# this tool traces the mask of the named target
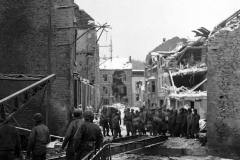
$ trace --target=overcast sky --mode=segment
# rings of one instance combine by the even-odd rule
[[[204,27],[210,30],[215,26],[235,12],[240,9],[240,0],[75,0],[79,7],[84,10],[99,23],[103,24],[107,22],[112,28],[108,33],[101,36],[100,42],[100,46],[109,45],[110,37],[112,37],[113,47],[113,57],[127,57],[132,56],[133,59],[142,60],[144,61],[147,54],[157,46],[162,43],[162,38],[170,39],[176,36],[183,38],[194,38],[194,33],[190,32],[200,27]],[[109,55],[109,48],[101,49],[100,56]]]

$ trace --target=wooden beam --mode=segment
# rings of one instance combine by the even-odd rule
[[[200,83],[188,91],[190,92],[194,91],[196,89],[201,85],[207,81],[207,78]]]
[[[20,130],[27,131],[27,132],[31,132],[31,130],[24,128],[18,127],[14,127]],[[62,137],[54,135],[49,135],[52,137],[63,139],[65,137]]]

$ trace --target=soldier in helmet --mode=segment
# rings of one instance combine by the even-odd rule
[[[83,116],[84,120],[83,124],[79,127],[74,137],[74,149],[76,153],[74,160],[80,160],[84,157],[90,152],[94,150],[99,149],[103,141],[103,136],[100,127],[96,124],[93,123],[94,115],[92,111],[91,110],[87,110],[83,112]]]
[[[20,146],[20,138],[17,129],[13,126],[7,123],[3,123],[6,119],[4,109],[2,106],[0,113],[1,113],[0,122],[1,123],[2,123],[0,127],[0,160],[14,160],[14,157],[19,158],[20,156],[21,149]]]
[[[141,129],[143,134],[146,135],[145,124],[146,126],[147,118],[147,114],[144,108],[145,107],[141,107],[140,109],[139,116],[141,120],[141,126],[142,124]]]
[[[107,113],[107,108],[108,107],[104,106],[102,111],[101,114],[100,119],[100,123],[103,129],[103,134],[105,138],[106,134],[107,136],[111,136],[109,134],[109,124],[108,126],[109,117]]]
[[[73,160],[75,155],[75,152],[73,146],[73,142],[74,138],[73,140],[75,134],[77,130],[83,122],[82,115],[82,109],[75,109],[73,112],[74,119],[70,124],[65,136],[63,143],[61,148],[64,149],[66,146],[67,144],[66,156],[66,160]]]
[[[121,134],[121,130],[120,126],[121,124],[121,120],[117,110],[114,110],[112,114],[112,127],[114,132],[113,139],[117,138],[118,134],[120,138],[121,136],[122,138]]]
[[[131,110],[132,117],[135,118],[136,118],[133,107]]]
[[[40,113],[36,113],[33,117],[33,122],[34,120],[35,125],[32,129],[30,135],[28,139],[27,154],[28,158],[30,155],[31,150],[32,152],[32,159],[35,160],[45,160],[46,158],[46,146],[49,142],[50,144],[50,133],[48,127],[43,124],[43,118],[41,114]]]
[[[130,108],[127,108],[127,109],[124,116],[124,124],[126,125],[127,135],[128,136],[130,136],[130,133],[132,129],[131,125],[132,127],[132,115],[130,111]]]

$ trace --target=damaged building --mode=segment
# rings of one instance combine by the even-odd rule
[[[144,70],[132,70],[132,103],[134,107],[141,107],[145,104],[143,102],[144,88],[144,84],[145,80],[144,75]]]
[[[0,38],[0,87],[0,103],[1,111],[6,113],[7,118],[12,118],[12,122],[16,126],[26,129],[31,129],[33,126],[32,118],[35,113],[40,112],[44,117],[44,122],[49,128],[51,134],[63,136],[65,133],[69,123],[72,119],[72,110],[83,104],[82,106],[89,106],[94,104],[91,99],[93,92],[93,85],[95,72],[94,67],[87,74],[81,67],[81,61],[87,61],[86,57],[80,61],[82,55],[86,56],[91,52],[93,58],[87,63],[89,69],[91,64],[98,64],[98,53],[90,47],[95,47],[95,43],[92,43],[95,39],[96,32],[94,28],[85,41],[86,45],[93,44],[88,48],[92,49],[83,52],[76,42],[78,37],[82,35],[81,30],[87,30],[93,26],[88,24],[88,20],[94,20],[76,5],[73,0],[58,1],[54,0],[49,5],[48,1],[34,0],[19,0],[18,2],[11,0],[6,1],[1,1],[0,5],[2,9],[0,12],[1,37]],[[22,134],[26,136],[29,132]],[[19,130],[21,135],[23,130]]]
[[[101,101],[99,102],[103,105],[111,105],[114,103],[123,103],[130,106],[132,105],[132,67],[131,58],[112,58],[108,59],[101,59],[99,68],[100,70],[100,75],[99,82]]]
[[[146,76],[147,80],[148,96],[149,107],[153,107],[155,105],[160,107],[164,107],[163,109],[171,108],[174,109],[179,109],[185,106],[186,104],[193,108],[197,108],[201,118],[206,118],[207,100],[207,83],[206,85],[207,78],[206,53],[206,38],[200,38],[196,41],[192,42],[182,43],[177,46],[174,50],[168,52],[164,51],[160,51],[154,52],[148,54],[146,63],[147,65]],[[155,90],[151,90],[151,88],[157,88]],[[156,85],[155,87],[152,85]]]

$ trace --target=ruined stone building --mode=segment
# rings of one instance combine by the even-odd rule
[[[142,107],[143,105],[144,100],[143,97],[145,89],[144,86],[145,83],[144,70],[132,70],[132,102],[133,106],[138,107]]]
[[[159,100],[157,93],[158,93],[158,89],[157,84],[158,86],[158,80],[157,59],[159,54],[155,52],[151,52],[146,56],[145,67],[145,92],[144,96],[145,102],[145,107],[148,109],[159,106]]]
[[[100,63],[99,70],[100,68],[99,84],[101,101],[100,102],[101,105],[110,105],[114,103],[123,103],[127,105],[132,106],[132,64],[130,59],[126,58],[113,58],[109,59],[101,59],[99,65]]]
[[[174,109],[179,109],[187,105],[190,107],[196,108],[200,114],[201,118],[206,118],[207,100],[206,101],[207,95],[206,79],[207,69],[205,61],[206,61],[206,39],[201,38],[194,42],[188,42],[185,44],[180,44],[173,50],[168,52],[164,51],[151,52],[147,55],[146,62],[146,68],[145,72],[147,84],[146,82],[146,90],[148,90],[147,99],[150,108],[155,106],[160,107],[164,107],[163,109],[171,108]]]
[[[95,29],[92,29],[94,24],[88,24],[89,21],[94,21],[94,19],[83,10],[75,9],[75,17],[76,15],[77,26],[81,26],[81,28],[76,29],[76,38],[81,36],[81,38],[76,41],[76,51],[75,58],[76,74],[78,78],[77,77],[78,84],[77,82],[76,88],[78,88],[80,95],[75,97],[78,97],[77,104],[81,104],[84,107],[89,107],[91,106],[95,111],[100,101],[99,97],[95,95],[99,95],[99,88],[98,84],[99,80],[99,72],[98,68],[99,60],[99,54],[98,45],[96,44],[97,38],[97,33]]]
[[[207,81],[206,77],[207,73],[206,60],[206,38],[199,38],[198,40],[193,42],[189,42],[179,47],[179,50],[172,55],[168,56],[165,60],[165,67],[168,67],[169,77],[170,75],[171,83],[173,88],[168,96],[171,102],[173,102],[169,105],[173,108],[178,109],[182,107],[187,104],[191,107],[197,109],[199,114],[201,118],[206,118],[207,104],[207,85],[206,81]]]
[[[240,146],[240,96],[239,97],[240,89],[240,70],[239,72],[240,64],[240,21],[239,17],[240,15],[240,11],[237,11],[214,28],[208,40],[208,50],[207,54],[208,76],[207,74],[208,82],[208,96],[207,103],[208,107],[207,114],[207,120],[208,154],[231,158],[236,159],[240,159],[240,154],[239,150]]]
[[[52,0],[50,5],[48,1],[36,0],[18,0],[17,2],[13,0],[0,0],[0,23],[1,27],[0,34],[0,86],[0,100],[20,90],[27,87],[46,75],[55,74],[56,78],[46,91],[45,91],[32,100],[14,116],[21,127],[31,129],[33,125],[31,120],[33,115],[38,112],[43,114],[47,121],[51,134],[64,135],[70,121],[73,109],[82,104],[83,107],[94,105],[93,101],[90,97],[94,94],[93,85],[95,82],[94,76],[95,70],[95,66],[91,66],[94,62],[98,62],[98,58],[95,41],[96,35],[96,31],[92,30],[87,36],[86,42],[89,49],[85,51],[75,41],[82,33],[82,31],[92,27],[92,25],[88,25],[88,20],[94,20],[82,10],[80,10],[73,0],[63,0],[65,1]],[[92,67],[88,74],[82,70],[81,66],[85,65],[86,57],[90,58],[86,66],[89,68]],[[8,77],[14,74],[15,78]],[[48,98],[50,104],[46,102]],[[19,77],[23,77],[20,81]],[[82,59],[84,54],[84,61]]]

